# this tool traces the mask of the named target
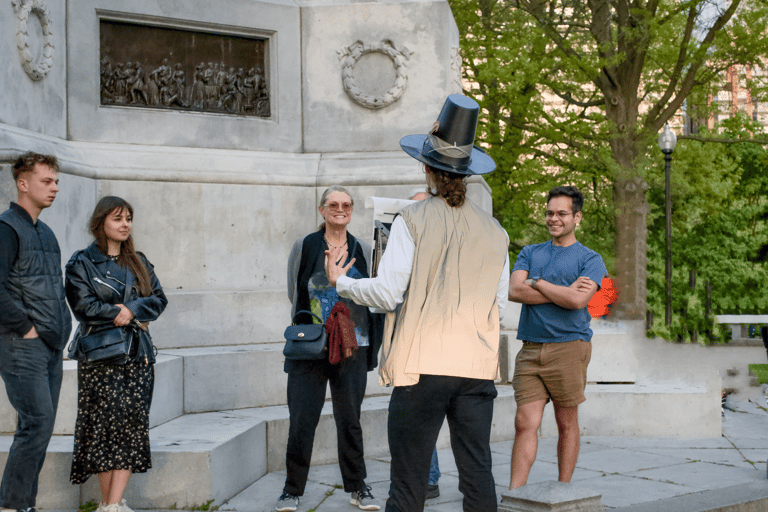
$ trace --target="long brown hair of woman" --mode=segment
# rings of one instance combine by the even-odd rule
[[[94,210],[89,223],[89,230],[94,237],[101,252],[106,255],[108,251],[107,238],[104,231],[104,220],[115,211],[127,210],[133,219],[133,208],[128,202],[121,198],[114,196],[105,196],[98,202]],[[148,270],[140,260],[134,248],[132,235],[128,235],[128,239],[121,243],[121,251],[117,261],[118,265],[128,268],[135,277],[140,295],[145,297],[151,295],[152,291]]]
[[[443,197],[451,207],[458,207],[462,206],[465,200],[467,189],[463,175],[448,172],[433,168],[425,164],[425,166],[432,174],[432,180],[435,190],[434,192],[430,187],[429,193],[433,196]]]

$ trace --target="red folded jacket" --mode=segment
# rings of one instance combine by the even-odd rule
[[[354,352],[358,347],[353,323],[350,318],[348,306],[343,302],[339,300],[334,306],[328,318],[325,323],[325,328],[328,335],[329,361],[332,365],[340,362],[345,349],[352,348]]]

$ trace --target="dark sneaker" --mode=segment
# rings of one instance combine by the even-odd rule
[[[364,484],[362,488],[358,491],[351,493],[350,505],[357,506],[361,510],[380,510],[381,507],[377,504],[376,500],[372,495],[370,486]]]
[[[428,484],[427,486],[426,499],[431,499],[436,498],[440,496],[439,487],[440,486],[436,485]]]
[[[284,491],[278,500],[275,507],[275,512],[294,512],[298,509],[300,498],[292,495]]]

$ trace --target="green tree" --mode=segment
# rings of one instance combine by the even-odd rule
[[[658,166],[648,172],[650,213],[649,226],[648,304],[653,316],[652,333],[668,339],[691,340],[691,331],[710,332],[710,339],[723,341],[725,333],[719,332],[705,313],[707,281],[711,292],[711,314],[756,314],[768,311],[768,269],[765,259],[768,237],[766,222],[768,215],[768,150],[753,143],[728,144],[682,140],[674,154],[672,178],[672,205],[673,321],[670,327],[664,325],[665,284],[664,277],[664,214],[665,194],[663,166]],[[723,123],[724,135],[734,140],[747,138],[760,133],[761,128],[737,116]],[[695,291],[689,285],[689,272],[696,271],[697,280]],[[710,132],[702,130],[702,138],[709,138]],[[697,341],[706,341],[706,336],[700,336]]]
[[[573,184],[585,190],[588,202],[582,236],[605,255],[613,240],[616,258],[615,268],[624,317],[637,318],[645,316],[646,243],[646,176],[661,158],[654,141],[662,126],[686,104],[689,109],[706,118],[710,108],[708,100],[717,89],[723,73],[732,63],[757,66],[768,50],[768,3],[764,0],[722,2],[715,0],[564,0],[547,2],[538,0],[449,0],[461,34],[465,77],[483,110],[480,135],[501,169],[488,178],[494,192],[495,212],[514,240],[526,243],[541,237],[541,220],[536,206],[543,203],[543,193],[554,184]],[[753,92],[762,84],[755,82]]]

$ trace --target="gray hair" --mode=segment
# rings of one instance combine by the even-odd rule
[[[325,190],[321,197],[320,203],[320,207],[325,207],[329,197],[332,192],[338,192],[346,194],[350,198],[350,202],[353,208],[354,206],[354,200],[352,196],[347,189],[341,186],[336,185],[332,185]],[[318,230],[321,230],[326,226],[324,221],[319,225]]]
[[[341,186],[334,185],[327,188],[321,197],[320,204],[321,207],[327,206],[326,205],[328,198],[332,192],[340,192],[346,194],[350,199],[351,204],[354,208],[354,200],[348,190]]]

